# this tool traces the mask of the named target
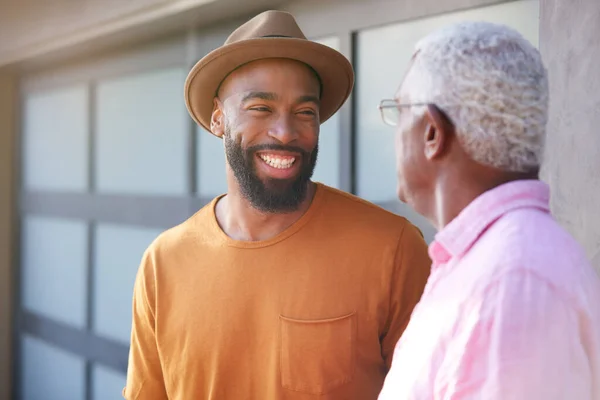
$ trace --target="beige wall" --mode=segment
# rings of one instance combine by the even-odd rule
[[[600,3],[596,0],[580,0],[569,2],[558,0],[542,0],[540,14],[540,48],[549,72],[550,84],[550,113],[546,157],[543,174],[544,178],[552,187],[552,209],[559,220],[585,248],[595,267],[600,273],[600,133],[600,82],[598,71],[600,60],[600,47],[597,42],[600,35]]]
[[[12,273],[12,240],[14,183],[13,178],[14,172],[13,163],[14,136],[16,117],[16,84],[11,74],[0,69],[0,399],[8,399],[11,387],[12,308],[12,284],[13,280]]]
[[[50,38],[62,36],[83,30],[101,24],[107,23],[117,18],[159,5],[160,3],[173,2],[173,0],[134,0],[72,1],[56,0],[38,1],[27,0],[23,1],[12,1],[3,3],[0,27],[0,37],[12,39],[0,41],[0,53],[32,45]]]
[[[230,0],[47,0],[41,1],[25,0],[21,1],[0,1],[0,38],[5,38],[0,41],[0,66],[33,61],[34,67],[53,62],[61,62],[74,56],[95,54],[116,47],[129,46],[176,32],[183,32],[192,27],[206,26],[219,21],[257,12],[267,8],[276,8],[281,2],[290,0],[254,0],[250,1]]]
[[[418,18],[506,2],[506,0],[369,0],[349,1],[345,0],[299,0],[286,2],[281,9],[291,12],[295,15],[301,27],[312,35],[318,37],[338,33],[339,29],[344,27],[356,30],[411,20]]]

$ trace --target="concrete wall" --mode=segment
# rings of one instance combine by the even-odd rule
[[[231,19],[258,12],[268,8],[276,8],[281,2],[290,0],[254,0],[250,1],[226,0],[85,0],[0,1],[0,38],[10,38],[10,40],[0,40],[0,67],[19,64],[22,69],[25,63],[34,62],[26,68],[35,68],[79,56],[97,54],[117,47],[130,46],[167,35],[184,32],[191,27],[207,26],[222,20]]]
[[[552,187],[552,209],[559,220],[585,248],[595,267],[600,273],[600,131],[600,82],[598,65],[600,61],[600,2],[596,0],[545,0],[540,2],[540,49],[549,71],[551,104],[545,165],[542,176]]]
[[[78,32],[96,25],[106,23],[117,18],[143,10],[173,0],[139,0],[69,1],[49,0],[51,1],[27,1],[7,2],[2,9],[2,22],[0,26],[0,37],[12,39],[0,41],[0,53],[32,45],[48,39]]]
[[[12,273],[12,257],[14,253],[12,247],[12,242],[14,184],[13,175],[14,136],[16,119],[16,83],[14,77],[9,73],[0,69],[0,399],[8,399],[11,387],[12,308],[12,284],[13,280]]]
[[[311,36],[318,37],[339,33],[340,28],[350,27],[354,30],[358,30],[430,16],[507,2],[506,0],[375,0],[300,0],[286,2],[280,9],[288,11],[294,14],[299,24],[305,32],[310,32]]]

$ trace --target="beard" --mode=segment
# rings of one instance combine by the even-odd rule
[[[227,128],[224,135],[226,158],[240,187],[242,194],[256,210],[267,213],[283,213],[296,211],[305,199],[308,191],[308,184],[313,174],[317,159],[318,151],[318,144],[310,153],[297,147],[272,144],[253,146],[243,149],[240,143],[233,140]],[[275,150],[295,152],[301,155],[295,162],[301,162],[301,168],[299,173],[295,178],[287,179],[277,179],[269,178],[262,180],[257,174],[255,163],[257,159],[256,152],[267,150]]]

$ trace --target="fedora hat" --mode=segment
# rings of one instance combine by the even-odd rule
[[[311,67],[319,77],[321,82],[320,119],[321,123],[325,122],[342,106],[349,96],[354,84],[354,73],[350,62],[339,52],[327,46],[308,40],[300,29],[292,15],[286,12],[272,10],[261,13],[238,28],[231,34],[222,46],[212,51],[195,64],[188,74],[184,87],[185,103],[191,117],[206,130],[211,132],[210,123],[214,98],[220,85],[229,74],[239,67],[253,61],[270,58],[285,58],[299,61]]]

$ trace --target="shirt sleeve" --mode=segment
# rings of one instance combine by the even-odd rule
[[[151,250],[147,250],[144,255],[135,280],[133,296],[131,340],[126,385],[122,392],[123,397],[128,400],[146,399],[151,400],[164,400],[168,399],[164,382],[156,338],[155,323],[155,265]]]
[[[405,329],[415,306],[419,302],[431,270],[431,260],[428,254],[427,244],[418,228],[407,222],[400,237],[394,260],[394,274],[390,283],[391,287],[389,314],[386,329],[382,339],[382,353],[388,372],[391,366],[394,350],[397,343]]]
[[[435,400],[460,400],[475,399],[498,400],[524,400],[537,399],[552,400],[591,399],[591,378],[584,349],[581,343],[577,313],[566,298],[549,283],[530,272],[509,272],[495,281],[485,292],[481,300],[476,302],[460,316],[451,342],[445,352],[444,359],[436,380]]]

